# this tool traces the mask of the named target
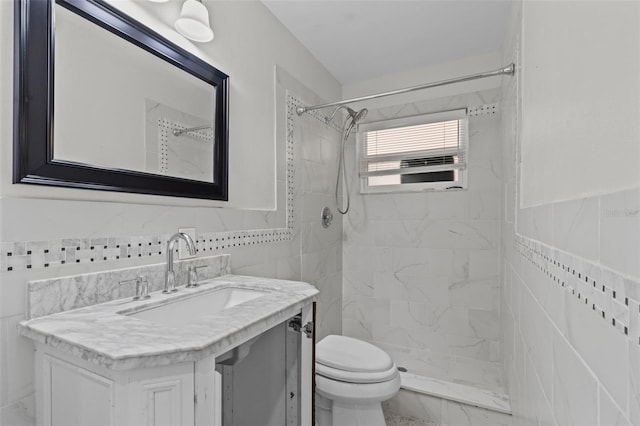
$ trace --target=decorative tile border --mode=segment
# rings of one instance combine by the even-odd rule
[[[172,233],[154,236],[112,237],[21,242],[15,243],[2,243],[0,249],[2,270],[7,272],[32,269],[40,269],[69,264],[99,263],[124,259],[146,258],[158,261],[161,256],[166,256],[166,244]],[[292,230],[287,228],[280,229],[268,229],[203,233],[199,234],[196,240],[197,251],[202,255],[218,253],[223,250],[236,247],[279,242],[291,239]]]
[[[585,307],[604,320],[621,333],[640,345],[640,300],[633,296],[640,292],[640,283],[619,274],[607,268],[602,267],[545,244],[517,234],[514,240],[514,248],[523,258],[557,284],[566,290],[567,294],[581,301]]]
[[[496,115],[499,111],[499,107],[497,103],[490,103],[492,104],[487,104],[472,106],[468,108],[468,117],[476,117],[486,115]]]
[[[158,119],[158,129],[160,146],[159,159],[159,174],[168,174],[169,168],[169,154],[170,150],[169,145],[172,136],[174,137],[172,133],[174,129],[186,129],[187,127],[176,122],[173,122],[160,116]],[[193,139],[208,144],[215,145],[214,135],[210,127],[209,130],[204,130],[190,131],[184,134],[189,136]]]
[[[317,120],[339,132],[343,131],[342,125],[340,123],[339,114],[332,121],[328,121],[328,117],[330,116],[333,111],[332,109],[329,115],[322,114],[319,110],[313,110],[309,111],[306,111],[303,116],[309,116]],[[288,93],[288,104],[293,106],[294,109],[288,108],[288,119],[291,119],[295,116],[297,116],[297,112],[295,110],[297,106],[306,106],[310,105],[297,97]]]
[[[173,233],[150,236],[105,237],[91,238],[75,238],[40,241],[10,242],[0,243],[0,271],[8,272],[32,269],[40,269],[71,264],[112,262],[125,259],[146,258],[152,261],[159,261],[161,256],[165,255],[167,241]],[[272,243],[291,240],[295,221],[294,190],[295,165],[294,160],[294,120],[297,116],[295,108],[306,104],[300,99],[287,92],[286,165],[287,178],[286,182],[287,214],[285,228],[199,233],[196,241],[198,252],[202,254],[214,254],[229,248]],[[324,116],[317,111],[312,111],[307,114],[336,130],[341,130],[336,123],[327,124]]]

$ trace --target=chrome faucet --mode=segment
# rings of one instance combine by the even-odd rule
[[[195,244],[192,238],[187,234],[180,232],[178,232],[169,239],[167,243],[167,262],[165,276],[165,284],[163,292],[166,294],[176,292],[175,283],[175,277],[173,261],[173,252],[175,244],[179,239],[184,240],[190,255],[195,255],[196,251]]]

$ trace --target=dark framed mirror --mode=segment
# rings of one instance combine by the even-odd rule
[[[228,200],[228,76],[102,0],[15,0],[14,145],[14,183],[23,183],[219,200]]]

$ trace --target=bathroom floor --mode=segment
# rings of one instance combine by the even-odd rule
[[[440,426],[435,423],[423,420],[417,419],[417,418],[385,413],[385,420],[387,426]]]

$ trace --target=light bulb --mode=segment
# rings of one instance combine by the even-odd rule
[[[196,0],[186,0],[183,5],[180,16],[175,22],[174,27],[180,34],[189,39],[198,42],[209,42],[215,37],[209,23],[209,16],[207,8],[200,2]]]

